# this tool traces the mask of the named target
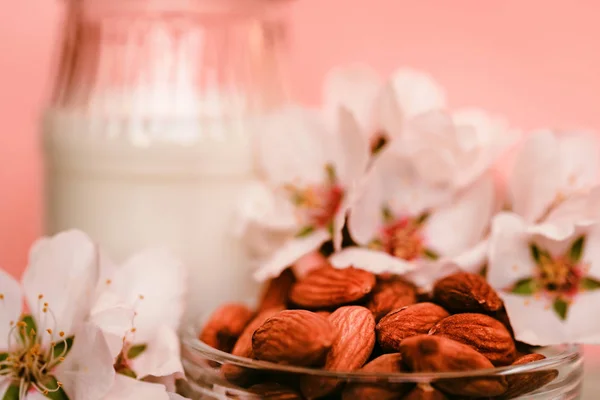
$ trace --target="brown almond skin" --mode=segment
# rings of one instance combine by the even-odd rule
[[[377,283],[366,306],[372,311],[375,317],[377,322],[384,316],[393,310],[417,303],[417,297],[415,287],[407,281],[399,279],[378,279]]]
[[[252,337],[256,329],[257,329],[269,318],[281,311],[282,311],[279,307],[274,309],[266,310],[258,314],[246,327],[236,342],[231,352],[231,354],[242,357],[253,358],[252,347]],[[224,364],[221,368],[221,372],[226,379],[235,384],[242,386],[246,386],[253,380],[256,371],[251,370],[231,364]]]
[[[402,400],[446,400],[448,399],[443,393],[429,385],[424,384],[420,384],[403,397],[402,396]]]
[[[277,383],[270,383],[263,383],[254,385],[249,388],[248,391],[254,394],[261,396],[262,399],[279,400],[302,400],[301,395],[293,390],[287,387]]]
[[[499,311],[503,306],[502,301],[496,292],[487,282],[482,276],[464,272],[459,272],[446,277],[436,282],[433,289],[433,294],[434,300],[448,310],[455,312],[476,312],[491,313]]]
[[[342,400],[392,400],[397,399],[410,388],[410,384],[400,383],[348,383],[345,387],[342,396]],[[406,372],[403,365],[401,353],[391,353],[379,356],[362,367],[359,371],[370,372],[376,372],[393,373]]]
[[[490,360],[494,366],[510,365],[516,358],[516,350],[514,341],[510,333],[502,323],[495,319],[483,314],[469,313],[451,315],[450,316],[438,322],[429,332],[430,335],[440,335],[470,346]]]
[[[490,369],[494,367],[487,358],[470,347],[466,345],[441,336],[420,335],[407,338],[401,343],[400,350],[405,363],[413,372],[449,372],[470,371],[482,369]],[[440,380],[431,384],[436,388],[451,395],[472,397],[499,396],[505,393],[507,389],[507,383],[505,377],[481,377]]]
[[[325,266],[316,269],[310,272],[301,280],[294,284],[290,293],[290,300],[295,304],[303,308],[312,310],[325,309],[330,309],[341,306],[354,303],[366,297],[374,288],[376,281],[375,275],[369,272],[357,269],[351,267],[343,269],[336,269],[330,266]]]
[[[336,329],[328,318],[306,310],[286,310],[278,313],[265,321],[254,333],[252,337],[252,349],[255,359],[289,365],[304,366],[315,366],[323,362],[337,335]]]
[[[291,269],[286,269],[277,277],[269,281],[262,295],[259,307],[259,312],[273,308],[286,308],[287,306],[289,293],[296,280],[294,275]]]
[[[427,334],[432,327],[441,320],[449,316],[449,313],[441,307],[432,303],[419,303],[399,309],[393,311],[381,319],[377,325],[376,329],[378,342],[383,351],[388,352],[399,352],[401,341],[409,337],[422,334]]]
[[[324,369],[330,371],[354,371],[362,367],[369,358],[375,344],[375,321],[373,315],[367,308],[359,306],[346,306],[338,309],[329,316],[329,320],[335,327],[338,334],[327,356]],[[323,378],[315,376],[306,376],[301,379],[301,392],[308,399],[316,399],[335,392],[343,382],[330,378]]]
[[[551,370],[539,371],[506,376],[508,384],[508,389],[502,398],[506,399],[510,399],[518,397],[534,391],[552,382],[558,375],[558,371],[554,369]],[[528,354],[517,359],[512,365],[521,365],[545,359],[546,357],[540,354]]]
[[[243,304],[235,303],[229,303],[220,307],[213,313],[200,334],[199,339],[213,348],[230,353],[238,338],[242,333],[246,326],[253,318],[254,314],[248,307]]]

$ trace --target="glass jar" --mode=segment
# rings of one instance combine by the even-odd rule
[[[537,351],[548,357],[543,360],[517,366],[500,367],[492,369],[467,372],[417,373],[334,372],[315,369],[282,365],[235,356],[215,349],[197,339],[195,334],[196,330],[190,330],[183,338],[183,363],[188,381],[181,383],[180,391],[185,396],[193,400],[203,399],[266,399],[271,398],[302,399],[298,385],[305,380],[311,379],[318,383],[329,378],[337,381],[337,390],[322,398],[352,400],[358,398],[345,391],[352,385],[355,389],[359,384],[398,392],[385,398],[402,399],[418,386],[426,391],[436,387],[452,399],[494,399],[571,400],[580,398],[582,389],[583,359],[581,348],[576,345],[565,345],[543,348]],[[477,380],[486,380],[507,382],[509,388],[513,389],[516,397],[510,396],[486,397],[484,392],[474,397],[461,394],[461,389],[467,382],[472,383]],[[297,393],[297,398],[287,393],[288,397],[270,397],[257,390],[255,384],[273,384],[277,384],[279,390],[285,389]],[[233,384],[227,380],[220,369],[225,364],[244,368],[237,378],[244,377],[244,387]],[[525,389],[519,394],[510,383],[520,378],[529,382],[544,381],[541,385],[530,386],[530,392]]]
[[[286,34],[286,0],[73,0],[68,3],[68,15],[53,99],[46,112],[44,122],[45,184],[45,229],[47,234],[74,228],[85,231],[119,262],[142,248],[153,246],[170,247],[189,267],[189,309],[193,312],[210,310],[217,301],[242,299],[256,294],[242,244],[232,233],[237,202],[246,187],[257,179],[252,141],[252,124],[265,112],[287,100],[285,72]]]

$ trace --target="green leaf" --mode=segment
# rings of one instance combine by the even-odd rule
[[[46,394],[45,397],[54,400],[69,400],[69,398],[62,388],[57,389],[59,390],[53,391],[52,391]],[[51,377],[43,384],[48,388],[54,390],[54,389],[58,388],[57,380],[53,377]]]
[[[335,168],[333,165],[328,163],[325,167],[327,175],[327,178],[330,184],[336,184],[337,182],[337,176]]]
[[[12,385],[8,387],[8,389],[2,399],[3,400],[19,400],[19,386],[17,385]]]
[[[573,244],[569,252],[569,257],[572,262],[576,263],[580,261],[585,243],[585,237],[581,235]]]
[[[600,281],[598,281],[592,278],[586,277],[581,279],[580,285],[579,285],[581,290],[585,290],[587,291],[600,289]]]
[[[310,226],[309,226],[302,228],[296,235],[297,238],[305,237],[309,235],[313,232],[314,232],[314,227]]]
[[[137,345],[133,346],[128,350],[127,354],[127,358],[130,359],[134,359],[146,350],[147,346],[146,344],[140,344],[142,345]]]
[[[71,337],[67,337],[64,342],[58,342],[55,347],[53,353],[54,357],[58,357],[62,354],[65,347],[65,341],[67,347],[63,357],[66,356],[71,349],[73,345],[74,338],[72,335]]]
[[[27,336],[31,339],[29,340],[35,341],[37,333],[37,328],[36,324],[31,315],[24,315],[20,321],[25,323],[26,325],[26,330]],[[22,341],[24,341],[25,337],[22,332],[20,328],[19,329],[19,335]]]
[[[561,320],[565,320],[567,315],[569,304],[564,300],[560,298],[556,298],[553,304],[553,308],[554,310]]]
[[[384,206],[383,208],[382,206],[382,217],[384,222],[389,223],[393,222],[394,221],[394,217],[393,213],[389,207],[388,206]]]
[[[519,281],[514,285],[511,291],[512,293],[522,295],[531,295],[536,292],[537,286],[533,278],[527,278]]]
[[[423,252],[424,256],[429,259],[434,260],[435,260],[439,259],[439,255],[437,253],[430,249],[424,249]]]
[[[327,223],[327,230],[329,234],[330,234],[332,238],[334,234],[334,224],[332,220],[328,225]]]
[[[123,367],[125,368],[121,368],[116,372],[122,375],[127,376],[134,379],[137,379],[137,376],[135,372],[129,368]]]

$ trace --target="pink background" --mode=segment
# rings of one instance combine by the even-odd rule
[[[598,42],[600,26],[597,22],[600,4],[590,0],[557,1],[549,0],[452,0],[301,0],[296,4],[294,22],[293,85],[300,99],[315,102],[318,98],[319,84],[326,70],[334,64],[362,61],[369,62],[386,74],[400,64],[428,70],[447,88],[453,106],[478,105],[506,115],[518,126],[526,128],[543,126],[600,128],[600,54]],[[40,231],[41,197],[40,159],[37,145],[38,121],[51,81],[51,61],[61,16],[61,3],[56,0],[5,0],[0,8],[0,162],[0,265],[17,275],[25,264],[27,248]]]

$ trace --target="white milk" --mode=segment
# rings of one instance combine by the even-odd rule
[[[119,261],[148,246],[168,246],[186,262],[190,273],[188,316],[211,310],[224,301],[249,299],[256,296],[256,287],[241,244],[232,233],[236,205],[245,187],[256,179],[253,164],[250,126],[251,120],[178,117],[161,119],[154,115],[148,123],[129,114],[120,120],[113,111],[108,118],[104,113],[91,113],[74,110],[49,110],[45,122],[46,185],[46,230],[50,233],[72,228],[84,230]]]
[[[117,8],[109,12],[103,9],[104,2],[74,2],[83,6],[82,13],[76,13],[66,38],[53,100],[44,120],[44,142],[46,165],[46,231],[50,234],[75,227],[85,231],[119,261],[148,246],[168,246],[187,264],[190,273],[188,316],[209,311],[225,301],[254,299],[256,289],[242,244],[233,234],[236,207],[246,187],[256,179],[252,145],[252,126],[255,118],[285,98],[279,61],[281,25],[262,19],[263,11],[238,13],[238,6],[249,2],[236,0],[231,14],[227,10],[216,12],[204,10],[211,2],[189,3],[155,2],[159,5],[183,7],[178,13],[154,13],[139,5],[140,10],[119,11],[124,2],[112,4]],[[270,2],[258,0],[259,6],[269,9]]]

